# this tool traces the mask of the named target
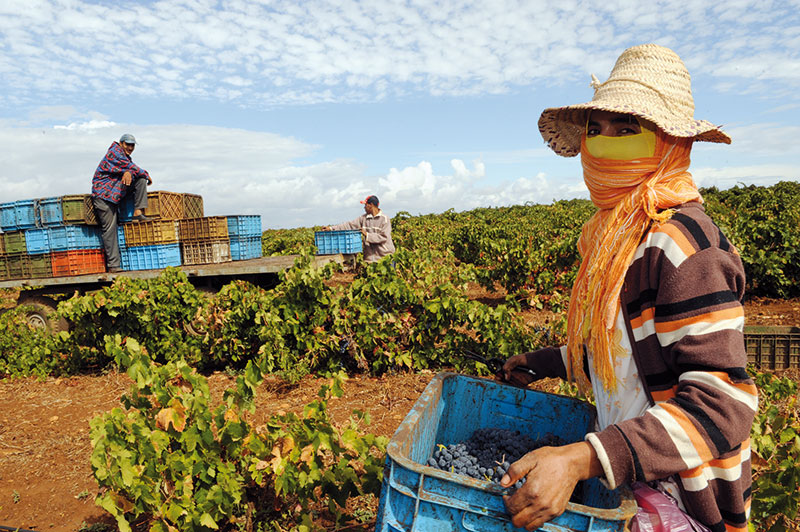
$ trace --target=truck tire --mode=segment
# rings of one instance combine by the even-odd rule
[[[47,330],[51,334],[69,330],[69,323],[63,318],[56,315],[57,302],[51,298],[44,296],[35,296],[25,297],[23,294],[18,301],[17,306],[26,307],[26,320],[30,326]]]

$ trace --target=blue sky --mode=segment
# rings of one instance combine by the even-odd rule
[[[699,186],[767,185],[800,178],[800,0],[656,1],[388,1],[228,1],[186,0],[127,3],[77,0],[3,0],[0,4],[0,202],[89,192],[92,173],[111,142],[130,131],[139,141],[132,158],[155,178],[151,189],[203,194],[207,215],[261,214],[264,229],[329,224],[351,219],[363,212],[359,200],[376,193],[389,216],[401,211],[420,214],[588,196],[577,158],[560,158],[545,147],[535,123],[544,108],[591,100],[590,74],[604,81],[622,49],[650,41],[672,48],[682,57],[692,76],[697,117],[721,125],[733,138],[732,146],[696,143],[691,170]]]

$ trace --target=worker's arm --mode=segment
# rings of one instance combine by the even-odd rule
[[[355,219],[350,221],[341,223],[336,225],[329,226],[329,230],[339,231],[340,230],[360,230],[364,224],[365,214]]]

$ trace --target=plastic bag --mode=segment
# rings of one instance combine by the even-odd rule
[[[643,483],[637,482],[632,485],[634,495],[636,499],[638,508],[637,513],[632,519],[630,526],[631,532],[711,532],[708,528],[681,511],[674,500],[661,492]]]

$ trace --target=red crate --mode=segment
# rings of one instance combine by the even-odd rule
[[[103,250],[91,249],[83,249],[58,252],[51,252],[52,270],[54,277],[80,275],[85,274],[102,273],[106,272],[105,258]]]

